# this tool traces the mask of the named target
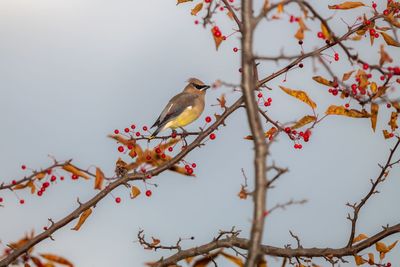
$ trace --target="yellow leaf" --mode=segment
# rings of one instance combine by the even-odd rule
[[[353,69],[352,71],[350,71],[346,73],[343,74],[342,81],[345,81],[349,79],[354,71]]]
[[[328,80],[320,76],[315,76],[314,75],[313,80],[321,84],[332,87],[333,85],[334,87],[334,82]]]
[[[278,14],[285,12],[284,11],[284,6],[281,2],[279,5],[278,3],[277,10]]]
[[[390,120],[388,124],[391,128],[392,131],[395,131],[398,127],[397,122],[398,114],[397,112],[393,112],[392,111]]]
[[[315,116],[307,115],[305,116],[298,121],[292,126],[289,128],[293,129],[297,129],[303,127],[303,126],[315,121],[316,119],[316,117]]]
[[[395,241],[395,242],[390,245],[389,244],[388,251],[388,252],[395,247],[398,241]]]
[[[357,266],[363,265],[365,262],[365,261],[361,256],[357,255],[355,255],[354,258],[355,258],[355,262]]]
[[[371,91],[374,93],[378,92],[377,91],[377,84],[374,82],[372,82],[370,86]]]
[[[71,267],[75,266],[71,263],[71,262],[64,258],[63,257],[52,254],[40,254],[41,256],[42,257],[48,260],[59,264],[64,265]]]
[[[101,169],[97,167],[96,170],[96,176],[94,185],[94,189],[102,190],[102,187],[103,183],[105,176],[104,178],[104,174]]]
[[[198,12],[200,12],[203,6],[203,3],[201,2],[199,3],[191,10],[191,14],[192,16],[196,16]]]
[[[176,5],[183,3],[190,2],[194,1],[192,0],[177,0],[177,4]]]
[[[81,215],[78,222],[71,230],[73,230],[78,231],[86,220],[91,214],[92,213],[92,209],[90,208],[86,210],[81,214]]]
[[[48,173],[44,172],[39,172],[41,173],[38,173],[34,176],[39,180],[43,179],[46,175]]]
[[[140,195],[141,192],[138,187],[134,186],[131,186],[131,199],[133,199],[137,197],[139,195]]]
[[[314,109],[316,108],[316,104],[312,101],[304,91],[298,90],[294,90],[281,86],[279,86],[284,92],[296,98],[310,106],[313,110]]]
[[[328,9],[339,9],[344,10],[351,9],[363,6],[365,6],[364,3],[360,2],[358,2],[349,1],[340,4],[332,5],[327,6],[330,8]]]
[[[301,28],[299,28],[294,37],[299,40],[303,40],[304,38],[304,30]]]
[[[384,252],[384,253],[388,252],[388,247],[382,242],[378,242],[374,245],[376,246],[376,250],[379,252]]]
[[[74,166],[70,164],[67,164],[62,167],[65,171],[66,171],[76,175],[79,177],[85,178],[86,179],[90,179],[90,178],[87,174],[82,171],[81,171]]]
[[[244,266],[243,261],[241,258],[235,256],[222,252],[221,251],[221,255],[225,257],[227,259],[233,263],[237,266],[241,266],[240,267]]]
[[[371,106],[371,126],[374,132],[375,132],[377,120],[377,117],[379,109],[379,105],[375,103],[372,103]]]
[[[358,236],[353,239],[353,244],[365,239],[369,237],[368,236],[364,234],[359,234]]]
[[[219,47],[224,40],[223,36],[222,35],[217,37],[217,35],[216,37],[212,28],[211,31],[211,32],[215,42],[216,49],[217,51]]]
[[[340,115],[355,118],[369,118],[370,116],[370,114],[365,111],[366,110],[360,111],[353,109],[349,110],[343,107],[344,106],[339,106],[331,105],[331,107],[330,105],[325,113],[328,115]]]
[[[322,23],[321,24],[321,31],[326,39],[329,40],[331,40],[331,37],[329,31],[326,26]]]
[[[389,45],[397,47],[400,47],[400,43],[398,42],[389,35],[388,34],[384,32],[380,32],[386,43]]]

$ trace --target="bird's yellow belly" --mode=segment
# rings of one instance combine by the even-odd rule
[[[201,115],[202,111],[202,110],[195,108],[188,108],[177,117],[165,125],[164,129],[169,128],[175,129],[181,127],[183,127],[193,122],[194,121]]]

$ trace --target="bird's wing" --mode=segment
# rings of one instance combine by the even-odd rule
[[[168,103],[152,127],[159,126],[164,124],[176,117],[184,111],[187,107],[195,105],[194,104],[195,100],[198,96],[199,95],[195,95],[184,92],[181,93],[173,97]]]

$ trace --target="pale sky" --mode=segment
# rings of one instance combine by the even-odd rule
[[[152,124],[167,101],[182,89],[187,79],[194,76],[210,84],[218,79],[238,84],[240,55],[231,51],[239,45],[239,36],[230,37],[216,53],[210,31],[194,24],[190,12],[191,4],[176,6],[175,1],[79,0],[3,0],[0,4],[0,120],[2,135],[0,142],[1,182],[24,176],[21,163],[33,168],[45,167],[51,163],[48,154],[62,160],[72,158],[80,167],[100,166],[108,176],[112,176],[116,159],[120,156],[115,143],[106,137],[116,128],[122,129],[133,123],[141,126]],[[186,159],[197,164],[195,179],[167,172],[153,179],[158,185],[150,199],[142,195],[134,200],[129,200],[129,191],[121,187],[112,194],[122,198],[122,203],[116,204],[111,196],[101,201],[79,232],[70,231],[75,222],[53,234],[56,241],[46,240],[34,248],[40,252],[49,252],[62,255],[80,267],[124,266],[142,266],[144,262],[155,260],[166,254],[144,250],[136,241],[137,230],[143,229],[148,237],[157,237],[165,244],[175,243],[178,238],[194,236],[195,240],[183,241],[183,247],[190,247],[208,242],[221,230],[226,230],[234,226],[243,231],[242,237],[248,237],[252,215],[252,200],[239,200],[237,194],[243,181],[241,167],[252,178],[253,143],[242,138],[250,133],[243,109],[227,119],[227,126],[219,129],[216,140],[189,154]],[[267,207],[293,199],[309,199],[307,204],[277,211],[266,219],[264,243],[279,246],[296,242],[289,236],[289,229],[297,234],[305,247],[340,247],[346,244],[350,228],[345,203],[358,201],[370,188],[369,179],[376,177],[380,170],[377,164],[385,161],[393,141],[383,139],[381,130],[386,128],[389,114],[382,106],[376,133],[372,132],[368,119],[328,118],[315,129],[309,143],[300,151],[293,149],[293,144],[282,135],[273,146],[269,161],[290,169],[268,194]],[[67,180],[52,187],[40,198],[27,192],[17,192],[26,202],[22,207],[12,192],[0,192],[5,201],[5,207],[0,209],[1,225],[0,238],[3,243],[15,241],[33,228],[38,234],[47,223],[47,218],[60,219],[77,207],[76,198],[86,201],[95,194],[93,182]],[[312,81],[312,65],[309,59],[304,61],[305,68],[289,72],[286,84],[281,77],[268,84],[274,90],[268,94],[274,99],[269,115],[282,122],[296,120],[310,112],[307,106],[291,98],[278,89],[278,84],[307,91],[318,105],[317,111],[321,116],[329,105],[343,103],[327,93],[325,88]],[[378,188],[382,193],[374,196],[360,213],[358,233],[373,234],[381,230],[382,225],[398,223],[400,218],[398,211],[400,181],[398,168],[393,168],[387,181]],[[255,49],[259,55],[278,55],[283,44],[288,54],[300,53],[300,48],[293,37],[297,26],[274,22],[264,24],[257,29]],[[221,111],[213,105],[222,92],[227,92],[228,105],[240,95],[225,89],[210,90],[207,96],[207,107],[200,121],[186,128],[193,131],[202,126],[205,116]],[[362,57],[371,62],[377,62],[379,40],[372,49],[365,41],[358,43]],[[358,12],[344,11],[331,21],[340,34],[347,30],[340,18],[351,21]],[[311,33],[306,33],[304,49],[309,50],[323,44]],[[235,24],[219,16],[218,21],[223,33],[230,33]],[[261,66],[260,75],[265,76],[278,69],[278,64],[270,62]],[[326,6],[334,1],[314,1],[318,10],[328,17],[331,13]],[[341,73],[351,70],[341,50],[342,61],[332,66]],[[399,250],[397,246],[387,257],[394,267],[400,261]],[[388,49],[394,59],[400,56],[398,50]],[[278,266],[278,262],[271,258],[268,266]],[[316,74],[328,76],[320,67]],[[144,192],[144,183],[138,182],[137,186]],[[397,239],[392,237],[384,240],[387,244]],[[309,23],[310,28],[317,29],[320,25]],[[231,266],[221,260],[221,266]]]

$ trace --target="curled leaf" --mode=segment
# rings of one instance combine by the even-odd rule
[[[131,196],[130,194],[131,199],[133,199],[137,197],[137,196],[141,194],[141,192],[138,187],[134,186],[131,186]]]
[[[63,257],[52,254],[40,254],[41,257],[48,260],[59,264],[64,265],[71,267],[75,266],[71,263],[71,262],[64,258]]]
[[[348,80],[351,76],[353,74],[354,70],[350,71],[346,73],[343,74],[342,81],[344,81]]]
[[[96,176],[94,185],[94,189],[96,189],[101,190],[102,188],[103,182],[105,177],[104,174],[101,169],[97,167],[96,170]]]
[[[90,179],[90,177],[84,172],[78,169],[74,166],[70,164],[67,164],[62,167],[62,169],[64,169],[66,171],[78,176],[79,177],[81,177],[85,179]]]
[[[371,118],[370,116],[371,122],[371,126],[374,132],[375,132],[377,120],[377,117],[379,109],[379,105],[375,103],[372,103],[371,106]]]
[[[203,3],[201,2],[199,3],[191,10],[191,14],[192,16],[196,16],[198,12],[200,12],[203,6]]]
[[[365,4],[361,2],[358,2],[349,1],[339,4],[333,5],[329,5],[328,8],[331,9],[339,9],[344,10],[356,8],[360,7],[365,6]]]
[[[384,32],[380,32],[386,43],[391,46],[400,47],[400,43],[398,42],[389,35],[388,34]]]
[[[384,49],[384,45],[382,44],[380,47],[380,58],[379,65],[381,66],[385,64],[386,62],[388,63],[392,63],[393,61],[393,60],[390,56]]]
[[[355,258],[355,262],[357,266],[363,265],[366,261],[360,256],[359,255],[355,255],[354,258]]]
[[[315,76],[314,75],[313,80],[321,84],[332,87],[333,85],[334,87],[334,82],[332,81],[330,81],[320,76]]]
[[[329,31],[327,27],[322,23],[321,24],[321,31],[326,39],[327,40],[331,40],[331,36]]]
[[[78,222],[71,230],[73,230],[78,231],[86,220],[91,214],[92,213],[92,209],[90,208],[86,210],[80,215]]]
[[[315,101],[314,103],[305,92],[300,90],[294,90],[281,86],[279,86],[284,92],[294,97],[310,106],[313,109],[315,109],[316,107]]]
[[[303,127],[303,126],[315,121],[316,119],[316,117],[315,116],[307,115],[303,117],[292,126],[289,128],[293,129],[297,129]]]
[[[177,4],[175,5],[178,5],[182,3],[191,2],[194,0],[177,0]]]
[[[360,111],[353,109],[349,110],[343,107],[344,106],[339,106],[331,105],[331,107],[330,105],[325,113],[328,115],[340,115],[355,118],[369,118],[370,116],[370,114],[364,110]]]

